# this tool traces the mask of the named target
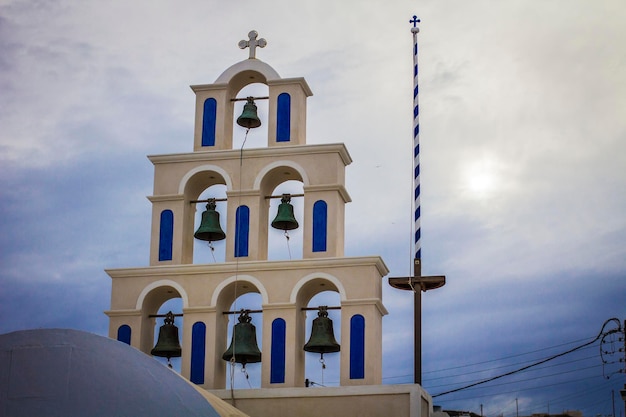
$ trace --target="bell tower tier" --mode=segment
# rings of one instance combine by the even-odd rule
[[[248,41],[240,41],[240,48],[250,48],[250,57],[229,67],[212,84],[192,85],[196,101],[193,152],[147,156],[154,166],[154,191],[148,198],[152,205],[151,235],[149,266],[106,270],[112,280],[111,307],[106,313],[109,317],[109,336],[134,346],[147,354],[154,350],[164,357],[180,355],[180,373],[193,383],[210,390],[227,388],[228,359],[242,366],[260,366],[261,388],[286,388],[305,387],[305,355],[307,311],[318,310],[324,321],[330,346],[315,346],[311,352],[339,357],[339,383],[343,386],[378,385],[382,384],[382,317],[388,313],[382,302],[382,279],[390,272],[380,256],[344,257],[345,205],[352,201],[345,187],[345,172],[352,159],[343,143],[306,144],[306,100],[313,95],[304,78],[281,78],[273,68],[256,58],[256,49],[267,45],[253,30]],[[239,296],[255,292],[261,300],[261,309],[254,310],[242,305],[240,320],[248,333],[256,331],[247,342],[256,346],[256,338],[262,345],[245,358],[236,336],[227,356],[229,330],[235,334],[238,325],[228,321],[238,311],[230,311]],[[153,349],[164,302],[178,298],[183,309],[167,316],[170,324],[179,325],[180,345],[170,349],[174,331],[169,334],[168,345]],[[297,228],[302,253],[287,260],[271,260],[270,228],[283,230],[288,243],[292,238],[288,232]],[[210,263],[194,263],[194,240],[208,241],[210,248],[219,247],[223,257]],[[268,97],[239,97],[242,89],[252,83],[264,84],[269,92]],[[239,148],[233,148],[234,138],[246,138],[251,129],[266,133],[264,143],[249,139]],[[310,305],[318,294],[331,291],[338,301],[336,306]],[[340,318],[333,328],[340,331],[336,339],[330,319],[321,314],[326,308],[340,310]],[[255,101],[267,100],[267,117],[257,116]],[[245,113],[238,118],[234,115],[236,101],[246,101]],[[288,194],[283,191],[285,185],[298,187],[301,192]],[[277,218],[271,221],[277,200],[281,201]],[[201,222],[195,213],[205,209]]]
[[[216,184],[225,184],[227,197],[226,260],[231,261],[238,257],[247,260],[267,260],[269,204],[272,191],[283,182],[293,180],[301,182],[304,190],[303,258],[343,256],[345,204],[352,200],[345,188],[345,167],[353,161],[343,144],[322,145],[295,145],[276,148],[263,148],[240,150],[201,151],[184,154],[149,156],[155,167],[154,184],[154,194],[148,198],[153,204],[150,265],[177,264],[188,264],[193,262],[193,237],[196,202],[204,190]],[[237,228],[236,219],[243,221],[236,211],[245,206],[250,214],[248,223]],[[247,246],[241,242],[237,251],[234,242],[243,240],[242,234],[246,234]]]
[[[306,144],[306,99],[313,94],[304,78],[281,79],[277,72],[267,64],[257,59],[249,59],[233,65],[220,75],[214,84],[190,86],[196,95],[196,104],[194,138],[194,151],[232,149],[234,100],[237,93],[249,84],[260,83],[268,86],[269,94],[268,147]]]

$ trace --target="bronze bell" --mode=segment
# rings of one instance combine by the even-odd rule
[[[216,206],[215,199],[209,199],[206,209],[202,214],[202,218],[200,226],[194,234],[194,238],[205,241],[217,241],[225,239],[225,234],[220,226],[219,213],[215,209]]]
[[[237,124],[245,128],[255,128],[261,126],[261,122],[257,115],[257,107],[254,102],[253,97],[248,97],[247,102],[244,106],[242,114],[237,118]]]
[[[256,328],[251,322],[251,318],[248,310],[242,310],[238,319],[239,323],[234,326],[233,330],[233,334],[230,346],[222,356],[223,360],[228,361],[232,360],[237,363],[241,363],[245,369],[246,363],[254,363],[261,362],[261,353],[257,345],[256,332]]]
[[[305,344],[303,349],[308,352],[321,353],[319,354],[338,352],[340,351],[340,346],[337,342],[334,336],[332,320],[328,316],[327,306],[320,306],[319,308],[318,317],[313,320],[310,340]]]
[[[155,346],[151,351],[151,355],[161,357],[166,357],[169,364],[169,359],[173,357],[181,357],[181,347],[179,343],[178,329],[174,324],[174,315],[170,310],[166,315],[164,323],[160,328],[157,342]]]
[[[294,215],[294,207],[290,204],[291,198],[291,194],[283,194],[281,200],[281,204],[279,205],[277,214],[275,218],[271,224],[272,227],[281,230],[290,230],[297,229],[299,225]]]

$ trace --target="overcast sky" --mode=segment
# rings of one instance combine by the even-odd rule
[[[256,54],[286,78],[304,76],[315,95],[308,99],[307,143],[345,143],[354,161],[347,169],[347,188],[353,200],[346,208],[346,256],[381,255],[395,277],[409,274],[412,263],[412,39],[409,21],[415,13],[422,20],[419,33],[423,274],[447,276],[446,287],[423,294],[423,384],[432,396],[516,369],[593,341],[608,318],[626,319],[626,6],[622,0],[464,1],[237,1],[82,1],[0,0],[0,332],[42,327],[69,327],[107,335],[111,280],[103,269],[148,266],[152,166],[145,155],[192,151],[195,97],[188,85],[213,83],[223,70],[249,55],[236,46],[254,28],[269,44]],[[615,334],[601,347],[596,343],[534,369],[434,399],[445,408],[467,410],[493,417],[579,409],[587,416],[612,414],[611,389],[615,392],[616,415],[624,415],[618,391],[624,383],[617,354],[604,353],[620,348]],[[384,318],[384,383],[412,383],[412,294],[385,287],[383,302],[391,313]]]

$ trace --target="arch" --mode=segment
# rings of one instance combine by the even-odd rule
[[[249,244],[250,222],[250,210],[248,206],[242,205],[237,208],[235,213],[236,217],[235,224],[235,238],[234,257],[247,257],[249,253]]]
[[[290,297],[290,303],[296,304],[298,295],[303,287],[308,283],[313,280],[317,279],[321,279],[326,280],[332,283],[335,287],[340,296],[340,301],[347,301],[347,297],[345,289],[339,279],[329,274],[321,272],[316,272],[308,275],[300,279],[293,288]]]
[[[286,321],[281,318],[277,318],[272,322],[271,329],[271,341],[270,364],[270,383],[285,383],[286,347]]]
[[[349,360],[350,368],[349,366],[350,379],[361,379],[365,378],[365,320],[363,316],[357,313],[350,318],[350,351]]]
[[[150,283],[146,286],[141,292],[137,299],[136,309],[141,310],[143,306],[146,296],[153,290],[160,287],[165,287],[169,286],[177,290],[182,300],[183,304],[182,308],[184,309],[188,307],[189,305],[188,295],[182,286],[178,283],[174,281],[170,280],[161,280]]]
[[[117,340],[126,344],[130,345],[131,343],[131,335],[132,331],[130,326],[126,324],[119,326],[117,333]]]
[[[206,327],[205,323],[199,321],[194,323],[192,327],[191,348],[191,357],[190,382],[197,384],[204,384],[206,340]]]
[[[268,293],[261,281],[254,277],[249,275],[238,275],[236,276],[232,276],[222,281],[215,289],[211,299],[211,306],[215,306],[218,304],[219,298],[224,289],[230,285],[236,282],[248,282],[253,284],[258,291],[262,298],[262,304],[269,304],[269,298]]]
[[[232,80],[242,73],[254,73],[259,77],[263,78],[265,83],[270,80],[277,80],[281,79],[278,73],[271,66],[264,62],[257,59],[247,59],[234,64],[228,68],[216,79],[215,84],[230,84]]]
[[[225,183],[227,190],[232,190],[233,186],[232,181],[227,171],[220,167],[215,165],[207,165],[209,164],[195,167],[187,172],[182,178],[179,184],[179,194],[184,194],[187,184],[192,177],[200,172],[213,171],[217,173],[221,176]]]
[[[313,205],[313,217],[312,250],[314,252],[325,252],[327,249],[327,203],[323,200],[318,200]]]
[[[277,98],[277,121],[276,142],[289,142],[291,138],[290,139],[291,123],[291,98],[290,94],[284,92],[279,94]]]
[[[215,98],[210,97],[205,100],[203,107],[201,144],[204,148],[204,146],[215,146],[216,132],[216,122],[217,106],[217,102]]]
[[[160,215],[159,232],[159,242],[158,261],[171,261],[173,254],[173,244],[174,222],[174,215],[172,210],[167,209],[162,211]]]
[[[268,173],[277,168],[283,167],[287,167],[291,168],[297,172],[300,176],[303,186],[307,186],[311,183],[305,170],[301,165],[289,160],[281,160],[270,163],[260,170],[254,182],[253,189],[256,190],[260,189],[262,182],[266,177]],[[291,179],[296,179],[294,178],[288,178]]]

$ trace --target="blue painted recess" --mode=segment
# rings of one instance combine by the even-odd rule
[[[291,96],[287,93],[281,93],[277,99],[277,142],[286,142],[290,141],[290,130],[291,108]]]
[[[172,260],[174,218],[173,213],[170,209],[161,211],[160,220],[159,248],[158,261],[165,261]]]
[[[202,135],[202,139],[201,146],[215,146],[216,122],[216,117],[217,103],[214,98],[207,98],[204,103],[203,114]]]
[[[313,223],[312,246],[312,252],[325,252],[327,249],[327,203],[322,200],[317,200],[313,206]]]
[[[117,340],[126,344],[129,345],[131,344],[131,327],[128,325],[124,324],[118,328],[117,335]]]
[[[270,383],[285,383],[286,337],[286,324],[285,320],[281,318],[277,318],[272,323],[271,355]]]
[[[202,322],[195,322],[192,327],[191,356],[191,362],[190,379],[192,383],[199,384],[204,384],[205,362],[206,338],[206,325]]]
[[[236,211],[235,245],[235,257],[244,257],[248,256],[249,236],[249,227],[250,211],[247,206],[239,206]]]
[[[350,379],[364,379],[365,348],[365,321],[363,315],[353,315],[350,321]]]

